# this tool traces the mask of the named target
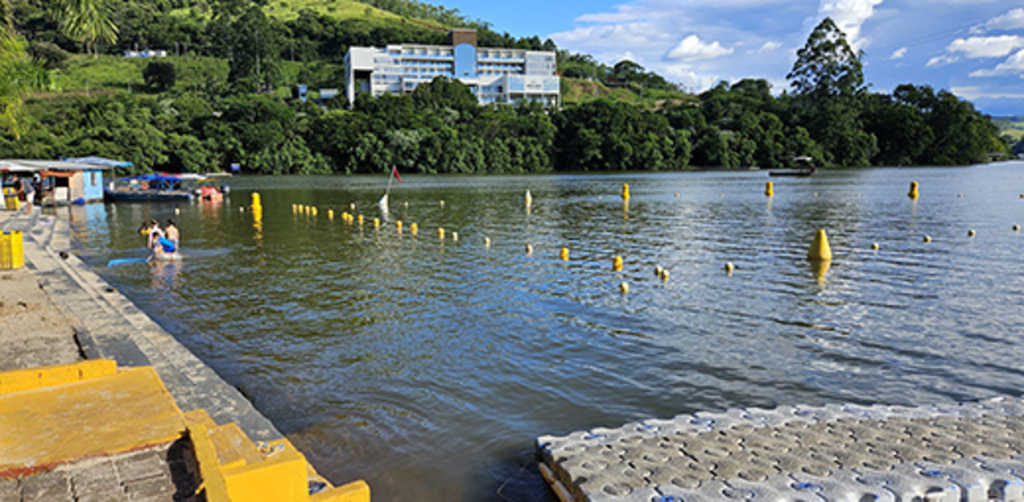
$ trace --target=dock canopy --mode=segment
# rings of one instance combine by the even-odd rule
[[[102,166],[111,168],[132,167],[133,163],[129,161],[123,161],[94,156],[86,156],[88,157],[72,158],[62,158],[62,161],[80,164],[85,164],[97,166]]]

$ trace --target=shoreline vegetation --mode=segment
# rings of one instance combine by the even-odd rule
[[[295,83],[337,88],[343,80],[341,60],[348,46],[411,42],[440,44],[447,27],[477,28],[481,46],[558,50],[552,41],[497,34],[486,21],[464,19],[457,11],[409,0],[339,1],[335,11],[304,10],[298,0],[263,5],[243,0],[214,0],[189,9],[172,0],[141,4],[136,0],[107,0],[112,20],[120,31],[116,42],[102,47],[111,55],[130,48],[171,47],[183,56],[146,60],[97,55],[100,41],[69,37],[35,2],[14,1],[13,20],[25,50],[0,57],[0,69],[20,69],[31,86],[14,89],[0,84],[0,95],[9,96],[0,108],[8,117],[0,126],[0,157],[45,158],[93,155],[130,160],[135,167],[117,174],[224,171],[236,162],[248,174],[379,174],[397,166],[402,173],[500,174],[791,167],[796,157],[809,156],[817,167],[966,165],[1013,157],[1013,150],[991,118],[948,91],[906,83],[887,93],[868,92],[860,57],[829,17],[813,30],[787,78],[792,90],[776,96],[764,78],[725,82],[695,96],[629,60],[609,67],[588,56],[559,51],[564,107],[549,111],[532,102],[481,106],[463,83],[441,77],[407,95],[358,96],[350,108],[344,97],[304,102],[289,94]],[[69,53],[86,48],[86,56]]]

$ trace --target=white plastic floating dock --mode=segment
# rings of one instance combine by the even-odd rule
[[[615,428],[576,432],[563,437],[545,436],[537,438],[542,473],[562,501],[691,502],[730,500],[779,501],[832,501],[955,502],[1024,501],[1024,399],[1003,397],[974,403],[917,407],[840,405],[780,407],[769,411],[755,408],[680,416],[667,420],[652,419]]]

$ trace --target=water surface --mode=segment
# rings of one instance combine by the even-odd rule
[[[1024,222],[1024,163],[970,167],[823,171],[811,178],[775,178],[775,197],[764,197],[765,172],[491,177],[408,177],[392,190],[390,219],[374,230],[384,177],[235,177],[226,203],[181,205],[179,216],[185,260],[151,268],[140,264],[106,268],[109,259],[144,255],[144,239],[134,231],[142,220],[175,216],[173,204],[95,204],[72,210],[73,228],[86,261],[221,375],[239,388],[336,484],[363,477],[372,485],[374,501],[549,500],[532,462],[534,437],[655,417],[739,407],[839,402],[921,405],[1020,393],[1024,380],[1019,358],[1024,327],[1024,236],[1010,228]],[[835,260],[821,281],[804,258],[817,228],[827,229]],[[264,217],[258,225],[247,207],[252,190],[261,193]],[[345,224],[339,215],[354,204],[365,225]],[[293,214],[292,203],[318,206],[317,217]],[[920,182],[921,196],[916,202],[905,196],[911,179]],[[633,194],[627,211],[618,196],[624,181]],[[667,283],[653,276],[658,265],[671,271]],[[625,259],[622,273],[611,270],[616,254]],[[535,201],[528,215],[523,198],[529,188]],[[407,230],[399,236],[392,222],[401,218]],[[737,265],[731,276],[721,270],[727,260]],[[562,246],[570,248],[570,262],[558,258]],[[617,292],[622,281],[631,284],[628,296]]]

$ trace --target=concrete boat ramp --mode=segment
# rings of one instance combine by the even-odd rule
[[[631,423],[612,429],[604,428],[536,438],[542,473],[562,501],[698,502],[716,500],[795,501],[870,501],[927,502],[1024,501],[1024,399],[1002,397],[979,402],[918,407],[841,405],[785,406],[770,410],[753,408],[679,416],[666,420],[654,419]]]

